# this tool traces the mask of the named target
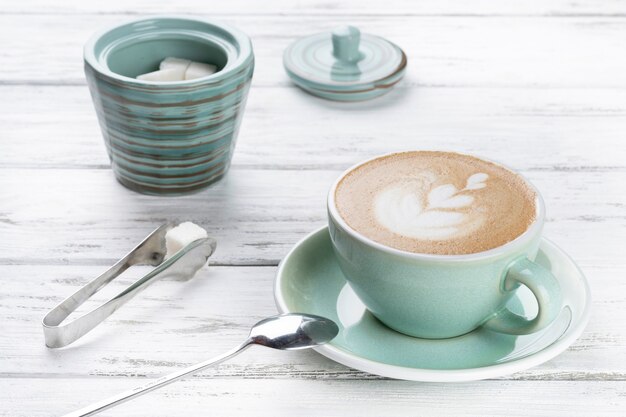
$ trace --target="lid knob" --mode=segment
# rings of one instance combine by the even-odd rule
[[[360,38],[360,33],[359,29],[353,26],[343,26],[335,28],[332,32],[333,54],[341,63],[355,63],[362,59],[362,55],[359,50]]]

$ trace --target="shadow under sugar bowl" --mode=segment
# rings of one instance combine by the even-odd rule
[[[84,50],[85,73],[113,169],[117,179],[128,188],[146,194],[182,194],[199,190],[222,178],[229,168],[254,69],[254,57],[250,38],[236,29],[218,22],[174,17],[154,17],[118,25],[95,34],[86,44]],[[182,81],[162,82],[137,80],[138,75],[154,71],[167,56],[216,65],[217,73],[200,78]]]

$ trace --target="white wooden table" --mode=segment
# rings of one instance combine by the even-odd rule
[[[278,262],[296,241],[325,222],[324,196],[333,179],[350,164],[377,154],[402,149],[450,149],[494,158],[520,170],[542,190],[548,209],[546,235],[571,254],[589,278],[594,298],[592,318],[586,332],[568,351],[541,366],[500,379],[460,384],[427,384],[384,379],[340,366],[313,352],[282,353],[254,348],[220,367],[106,412],[109,416],[236,416],[521,415],[626,415],[626,58],[626,3],[611,0],[447,1],[353,0],[339,3],[325,0],[206,1],[180,0],[167,5],[147,0],[109,0],[105,2],[28,0],[3,2],[0,8],[0,416],[54,416],[219,353],[243,338],[250,323],[275,312],[271,287]],[[153,13],[177,13],[218,18],[236,25],[252,37],[258,61],[231,173],[220,184],[198,194],[180,198],[158,198],[138,195],[118,185],[111,172],[82,71],[82,43],[99,27]],[[189,283],[166,281],[154,285],[69,349],[45,349],[39,321],[47,310],[116,260],[161,222],[174,218],[202,223],[220,242],[211,267]],[[294,38],[348,23],[401,44],[410,59],[406,79],[385,97],[356,105],[342,105],[313,98],[292,85],[282,68],[282,51]],[[131,281],[128,277],[95,300],[100,301]]]

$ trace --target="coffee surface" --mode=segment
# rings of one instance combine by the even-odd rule
[[[451,255],[477,253],[501,246],[521,235],[534,222],[536,215],[536,193],[519,175],[499,165],[467,155],[445,152],[416,151],[388,155],[366,163],[352,170],[341,179],[335,191],[335,203],[339,213],[349,226],[372,240],[393,248],[418,253]]]

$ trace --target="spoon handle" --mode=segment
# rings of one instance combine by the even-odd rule
[[[247,341],[225,353],[216,357],[162,377],[128,391],[126,391],[90,405],[81,409],[62,416],[65,417],[84,417],[93,415],[132,399],[174,382],[187,376],[192,375],[210,366],[218,364],[240,353],[252,344],[250,340]]]

